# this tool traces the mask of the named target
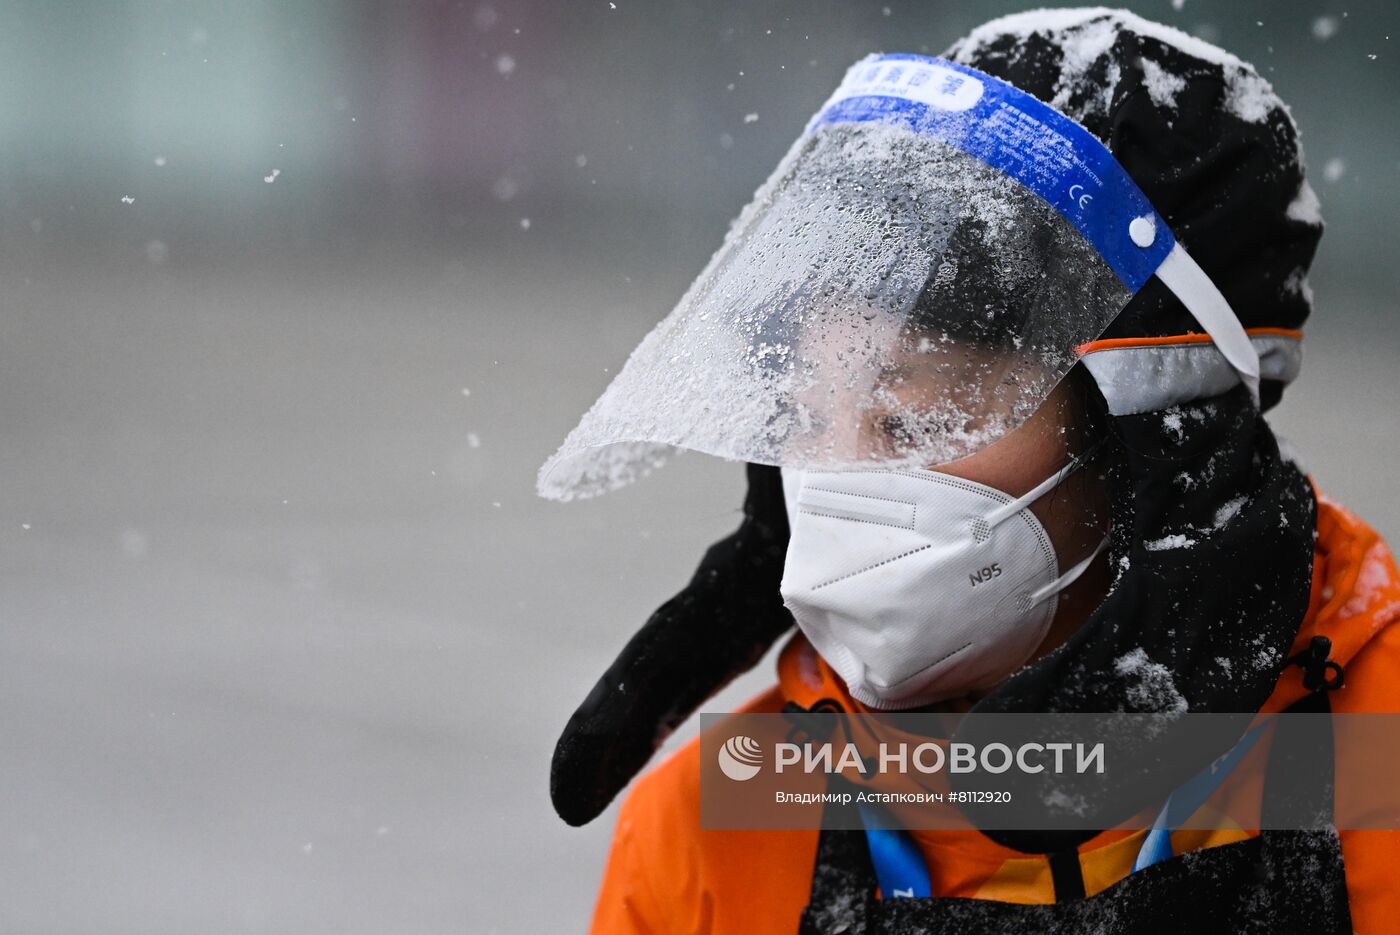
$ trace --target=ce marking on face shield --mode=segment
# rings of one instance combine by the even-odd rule
[[[1080,210],[1087,210],[1094,197],[1093,195],[1085,193],[1085,186],[1076,183],[1069,188],[1068,193],[1071,198],[1075,199]],[[1080,194],[1075,194],[1077,190]]]

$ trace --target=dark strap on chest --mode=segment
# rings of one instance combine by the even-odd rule
[[[1052,877],[1055,899],[1058,902],[1084,898],[1086,894],[1084,879],[1078,852],[1074,850],[1060,850],[1047,855]]]
[[[823,830],[819,837],[809,904],[803,915],[799,935],[874,935],[887,932],[941,931],[955,920],[959,935],[1008,931],[1024,925],[1043,932],[1078,932],[1089,918],[1121,920],[1121,926],[1100,928],[1104,933],[1157,931],[1159,925],[1178,921],[1151,917],[1164,891],[1182,890],[1173,894],[1174,912],[1200,916],[1197,931],[1225,931],[1232,924],[1219,916],[1178,859],[1162,862],[1087,900],[1078,852],[1071,850],[1048,854],[1056,901],[1051,906],[1027,906],[983,900],[932,898],[883,901],[875,898],[876,879],[864,831]],[[1350,922],[1339,842],[1332,827],[1334,780],[1333,769],[1317,770],[1317,761],[1333,764],[1333,738],[1329,719],[1317,718],[1277,735],[1271,745],[1262,806],[1267,828],[1272,814],[1315,815],[1315,821],[1303,830],[1267,831],[1249,842],[1210,849],[1210,858],[1254,885],[1285,889],[1271,905],[1288,916],[1290,930],[1317,932],[1350,932]],[[1315,690],[1284,713],[1329,713],[1327,690]],[[853,788],[833,778],[832,792]],[[1098,911],[1100,900],[1124,905]],[[830,802],[827,810],[844,807]]]

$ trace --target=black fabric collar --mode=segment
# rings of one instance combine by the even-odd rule
[[[1106,600],[1064,645],[1014,675],[973,707],[973,713],[1255,712],[1272,692],[1309,604],[1317,508],[1310,484],[1294,464],[1283,460],[1267,422],[1255,411],[1242,386],[1225,394],[1160,412],[1111,418],[1120,453],[1110,471],[1113,537],[1109,556],[1117,576]],[[1201,749],[1200,760],[1172,762],[1144,778],[1125,808],[1147,806],[1225,750]],[[1044,853],[1090,838],[1093,833],[988,832],[994,840],[1019,850]]]

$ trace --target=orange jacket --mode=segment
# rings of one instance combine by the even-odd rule
[[[809,895],[818,831],[701,831],[699,811],[699,743],[696,739],[637,780],[621,809],[591,928],[593,935],[706,935],[710,933],[795,933]],[[1315,634],[1332,639],[1332,658],[1346,668],[1346,685],[1329,697],[1335,712],[1400,712],[1400,627],[1389,626],[1400,614],[1400,575],[1388,547],[1376,532],[1339,504],[1319,496],[1318,531],[1310,605],[1292,651],[1301,651]],[[921,831],[913,833],[929,865],[933,894],[1044,904],[1054,900],[1048,859],[1004,849],[976,831]],[[1340,837],[1354,929],[1363,935],[1400,930],[1400,831],[1342,831]],[[807,707],[822,697],[836,698],[857,711],[839,679],[799,634],[780,653],[777,684],[744,706],[744,712],[778,712],[789,699]],[[1129,874],[1145,832],[1109,831],[1079,848],[1086,891],[1091,896]],[[1180,831],[1171,835],[1175,853],[1233,842],[1254,831]],[[1279,711],[1305,695],[1300,668],[1286,668],[1262,710]]]

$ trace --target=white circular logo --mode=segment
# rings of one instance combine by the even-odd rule
[[[740,735],[731,738],[721,748],[717,757],[721,771],[731,780],[744,781],[751,779],[760,771],[762,763],[761,747],[757,741],[747,736]]]

